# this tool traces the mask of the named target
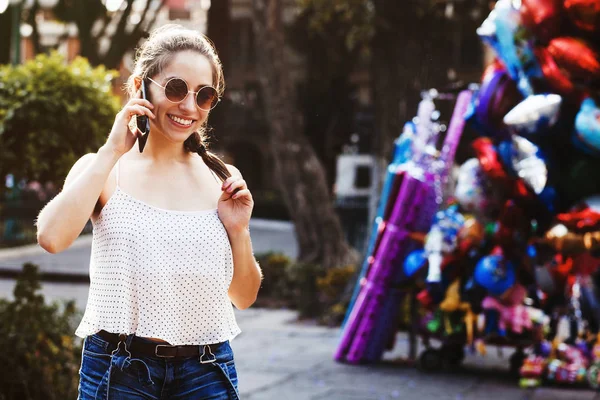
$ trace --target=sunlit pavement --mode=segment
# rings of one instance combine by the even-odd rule
[[[407,355],[407,342],[405,334],[399,332],[394,350],[386,354],[383,362],[374,366],[355,366],[337,363],[332,359],[339,337],[339,329],[322,327],[296,321],[296,313],[289,310],[252,309],[236,312],[237,320],[243,332],[232,341],[238,372],[242,400],[312,400],[322,399],[345,400],[417,399],[436,400],[500,400],[508,399],[551,400],[600,399],[594,391],[555,387],[526,390],[518,388],[517,382],[508,374],[508,358],[512,352],[506,351],[501,355],[493,348],[489,348],[487,357],[468,354],[462,367],[454,370],[433,374],[424,373],[398,361]],[[90,253],[90,237],[82,237],[71,248],[57,255],[50,255],[33,246],[12,250],[0,250],[0,270],[18,271],[23,263],[29,261],[40,265],[42,271],[48,273],[86,275],[88,270]],[[256,253],[278,249],[294,258],[297,252],[291,226],[284,223],[268,224],[259,222],[250,226]],[[78,308],[83,309],[87,300],[88,283],[43,282],[42,292],[48,301],[74,299]],[[10,298],[15,280],[0,278],[0,297]]]

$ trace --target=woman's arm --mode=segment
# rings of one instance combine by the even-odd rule
[[[262,279],[262,273],[259,266],[254,257],[252,247],[249,230],[245,229],[237,234],[229,234],[229,239],[231,244],[233,256],[234,270],[233,278],[229,288],[228,295],[233,304],[239,309],[245,309],[251,306],[256,300]]]
[[[262,274],[259,266],[254,257],[248,228],[254,203],[252,196],[246,185],[239,171],[235,167],[227,165],[232,176],[223,182],[221,189],[222,193],[219,199],[218,206],[219,216],[225,227],[232,248],[234,268],[233,278],[230,285],[228,295],[233,304],[239,309],[245,309],[251,306],[255,301],[261,284]]]
[[[40,213],[37,220],[37,239],[41,247],[51,253],[57,253],[68,248],[79,235],[92,214],[109,175],[118,159],[133,147],[139,134],[139,130],[131,131],[128,125],[133,115],[146,115],[154,120],[154,114],[149,110],[154,107],[147,100],[141,99],[139,91],[116,116],[113,126],[106,143],[96,154],[91,153],[84,156],[73,166],[66,179],[64,187],[60,194],[47,204]]]
[[[90,153],[83,156],[73,166],[67,177],[62,191],[43,208],[37,219],[37,239],[40,246],[50,253],[58,253],[68,248],[81,233],[93,212],[107,179],[119,156],[109,148],[104,146],[96,154]]]

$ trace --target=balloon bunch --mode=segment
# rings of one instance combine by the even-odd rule
[[[564,382],[584,382],[588,369],[600,368],[600,361],[593,351],[600,326],[600,298],[596,294],[600,286],[600,110],[600,0],[500,0],[476,33],[495,52],[495,60],[485,69],[480,86],[465,117],[467,124],[481,135],[470,144],[475,155],[460,166],[451,200],[437,213],[429,232],[422,237],[423,248],[413,251],[404,260],[404,273],[422,289],[417,298],[429,312],[421,326],[425,335],[442,338],[443,343],[462,340],[483,352],[485,343],[512,344],[519,349],[533,345],[529,359],[522,352],[510,363],[514,370],[522,372],[523,384],[539,383],[540,379]]]

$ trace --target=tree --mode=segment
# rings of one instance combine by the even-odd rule
[[[357,261],[356,253],[345,240],[341,225],[333,206],[323,167],[303,132],[303,122],[294,100],[296,99],[294,84],[290,78],[284,49],[285,43],[281,0],[254,0],[254,27],[259,79],[263,94],[266,114],[270,130],[269,138],[274,160],[274,174],[296,229],[299,247],[299,262],[319,264],[326,268],[338,267],[353,264]]]
[[[118,68],[125,54],[136,46],[139,42],[155,24],[158,13],[165,4],[165,0],[146,0],[144,7],[139,16],[138,24],[131,24],[130,19],[134,13],[134,4],[137,0],[124,0],[121,9],[116,12],[108,12],[102,0],[60,0],[54,11],[57,18],[65,22],[74,22],[77,27],[81,51],[80,55],[88,59],[92,65],[104,65],[108,68]],[[37,25],[34,18],[30,20],[33,27],[33,32],[37,32]],[[101,48],[101,44],[106,41],[109,45],[106,51]],[[33,46],[40,49],[39,42]]]
[[[335,180],[337,157],[343,145],[348,143],[350,134],[356,132],[355,117],[358,106],[356,99],[355,90],[350,81],[351,75],[365,59],[365,47],[363,41],[370,34],[361,30],[370,28],[369,20],[372,14],[363,0],[351,0],[352,4],[338,2],[338,7],[331,7],[331,0],[300,0],[301,12],[288,33],[287,37],[296,50],[305,57],[306,79],[300,86],[300,98],[305,117],[305,133],[325,167],[329,184]]]
[[[328,24],[338,14],[353,22],[339,25],[340,34],[346,36],[348,46],[361,46],[367,50],[370,58],[370,72],[376,123],[375,152],[381,160],[389,160],[394,140],[399,134],[405,121],[414,115],[422,90],[432,87],[443,87],[461,78],[479,76],[481,67],[481,52],[475,30],[482,21],[489,4],[482,0],[407,0],[402,2],[395,0],[301,0],[300,4],[305,9],[311,8],[318,11],[311,14],[309,25],[322,40],[326,39],[322,27]]]
[[[11,27],[12,27],[11,9],[9,7],[4,13],[0,13],[0,36],[4,39],[0,41],[0,64],[6,64],[10,62]]]
[[[84,58],[78,58],[68,65],[60,55],[53,53],[49,55],[39,55],[34,59],[22,65],[0,67],[0,163],[0,176],[14,175],[17,182],[22,179],[51,182],[60,187],[73,163],[85,153],[96,151],[105,141],[120,105],[119,98],[113,95],[111,82],[117,75],[116,71],[107,70],[103,67],[92,68]]]

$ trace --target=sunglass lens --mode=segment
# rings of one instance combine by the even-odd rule
[[[216,104],[218,99],[217,93],[215,89],[211,87],[204,87],[197,93],[197,103],[199,108],[205,110],[209,110],[213,108]]]
[[[179,102],[183,100],[186,96],[188,92],[188,87],[185,81],[175,78],[177,79],[171,79],[166,85],[165,90],[165,94],[168,100],[175,102]]]

